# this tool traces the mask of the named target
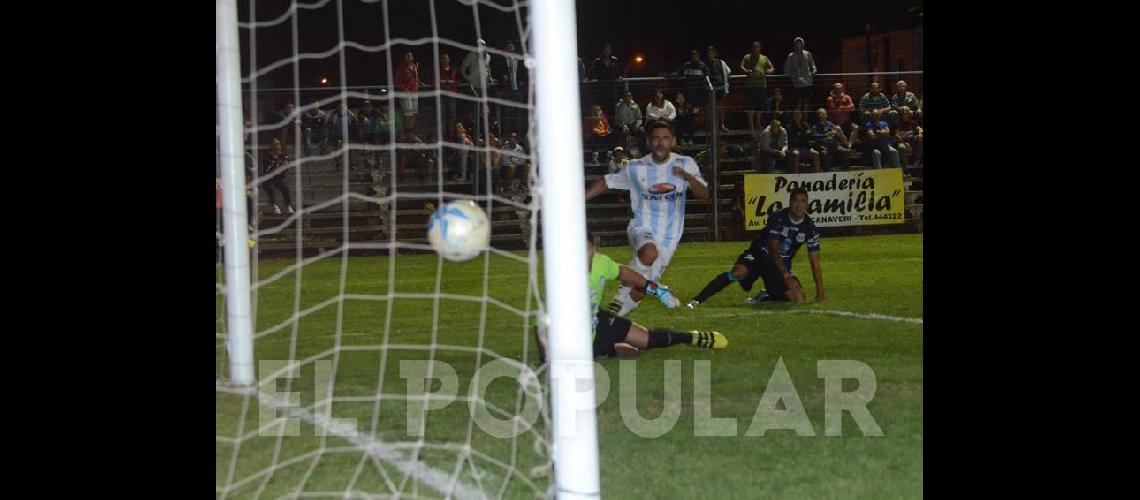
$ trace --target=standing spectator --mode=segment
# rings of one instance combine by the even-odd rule
[[[617,101],[617,83],[623,79],[623,70],[619,65],[618,58],[612,55],[612,47],[606,43],[603,47],[601,56],[594,60],[587,74],[587,79],[597,81],[595,101],[607,105]]]
[[[710,82],[715,90],[717,99],[717,110],[710,110],[710,112],[719,112],[720,129],[725,132],[730,131],[726,124],[726,107],[724,102],[729,93],[729,77],[731,70],[726,62],[718,58],[718,50],[713,46],[707,47],[708,65],[710,73]]]
[[[261,185],[265,188],[274,215],[281,215],[282,211],[276,201],[275,190],[280,192],[287,207],[287,214],[295,214],[287,182],[287,165],[291,159],[286,155],[282,142],[277,138],[273,138],[271,146],[271,152],[268,159],[262,164],[260,176],[264,178]]]
[[[427,86],[420,79],[419,63],[415,61],[413,51],[406,51],[403,62],[396,70],[396,87],[399,91],[407,93],[418,93],[421,86]],[[415,129],[418,112],[418,95],[412,95],[399,98],[405,128]]]
[[[449,141],[460,147],[450,146],[444,146],[449,149],[445,154],[445,166],[452,174],[454,180],[467,181],[468,165],[470,154],[469,148],[474,146],[474,142],[472,138],[468,133],[462,121],[456,121],[451,132]]]
[[[896,146],[899,151],[902,166],[905,167],[912,164],[907,156],[913,156],[914,165],[922,166],[923,143],[923,129],[914,118],[914,114],[909,107],[904,105],[900,108],[901,112],[901,118],[895,129]]]
[[[687,100],[684,91],[677,91],[675,98],[675,107],[677,111],[676,119],[674,123],[679,143],[683,144],[692,145],[694,140],[694,120],[695,116],[693,107]]]
[[[376,125],[377,112],[371,100],[365,100],[359,110],[355,113],[356,123],[356,130],[354,134],[359,142],[367,144],[373,144],[378,142],[378,138],[375,131]],[[382,103],[387,104],[388,100],[383,100]],[[388,144],[386,138],[384,144]]]
[[[708,98],[708,84],[709,68],[701,59],[699,52],[695,49],[690,51],[690,60],[682,67],[683,83],[683,87],[688,100],[692,105],[695,116],[702,116],[702,109],[706,106]]]
[[[500,85],[499,97],[509,101],[519,103],[526,103],[520,90],[525,88],[525,82],[524,78],[525,67],[520,63],[519,56],[515,54],[516,46],[512,41],[508,41],[503,49],[513,55],[507,56],[495,56],[492,61],[492,69],[499,78]],[[522,116],[518,108],[510,106],[498,106],[499,118],[505,130],[519,130],[524,128]]]
[[[337,151],[343,146],[346,137],[351,137],[351,133],[356,126],[356,119],[355,114],[341,101],[336,110],[328,114],[328,121],[329,143],[334,144]],[[336,166],[338,170],[341,168],[342,155],[338,153],[335,158]]]
[[[397,114],[390,111],[390,102],[387,100],[381,100],[379,112],[371,119],[372,129],[369,134],[377,144],[385,145],[389,144],[392,140],[398,140],[403,137],[405,128],[411,128],[401,126],[402,122]],[[362,127],[365,126],[362,122]]]
[[[862,118],[864,122],[870,120],[873,112],[877,112],[884,117],[891,111],[891,105],[890,101],[885,94],[881,92],[880,85],[877,81],[871,83],[869,91],[860,98],[859,107]]]
[[[458,74],[456,69],[451,65],[450,56],[446,53],[441,54],[440,64],[437,74],[437,90],[455,93],[457,89]],[[450,96],[441,94],[440,99],[442,119],[443,119],[442,130],[451,130],[452,124],[456,118],[456,103],[455,98]]]
[[[416,174],[421,180],[426,179],[428,174],[427,163],[427,158],[423,150],[416,148],[399,148],[397,145],[397,162],[401,175],[405,174],[409,170]],[[404,144],[422,144],[425,142],[415,134],[413,129],[403,129],[398,142]]]
[[[817,121],[812,124],[811,131],[814,141],[813,147],[822,157],[825,166],[830,169],[837,169],[839,157],[848,157],[851,144],[841,127],[828,120],[827,110],[821,108],[816,111]]]
[[[498,56],[494,62],[496,67],[496,73],[505,90],[515,91],[519,91],[519,64],[516,56]],[[514,54],[516,49],[513,41],[508,41],[504,47],[505,51]]]
[[[784,101],[782,90],[779,88],[775,88],[767,103],[766,110],[770,118],[774,120],[786,121],[787,117],[787,107]]]
[[[756,125],[762,125],[762,115],[767,103],[768,96],[767,89],[766,75],[774,73],[775,67],[768,58],[762,54],[760,42],[755,40],[752,44],[751,53],[745,55],[742,59],[740,67],[747,77],[745,87],[747,102],[747,112],[750,131],[755,134]]]
[[[788,150],[788,133],[782,129],[781,122],[777,119],[773,119],[771,123],[761,132],[756,147],[761,169],[766,172],[774,168],[777,162],[781,162],[789,171],[794,164],[798,169],[798,152]]]
[[[894,121],[891,121],[891,115],[888,115],[888,122],[892,124],[897,124],[901,115],[901,107],[908,107],[916,115],[921,114],[921,106],[919,101],[915,94],[907,90],[907,85],[905,81],[901,80],[896,83],[894,95],[890,98],[891,108],[891,113],[895,114]]]
[[[319,99],[313,98],[311,102],[311,108],[301,115],[302,128],[304,137],[304,151],[306,155],[311,155],[314,148],[316,148],[316,154],[320,155],[325,144],[326,133],[325,132],[326,113],[319,106]]]
[[[791,113],[792,119],[786,128],[788,139],[789,150],[793,152],[793,173],[799,173],[799,163],[798,159],[805,155],[809,156],[814,170],[817,173],[821,172],[821,162],[820,153],[811,147],[812,138],[810,125],[804,120],[803,113],[797,110]]]
[[[669,123],[676,119],[677,113],[675,106],[669,100],[665,99],[663,90],[659,88],[655,91],[652,101],[647,104],[645,113],[646,119],[649,122],[660,120]]]
[[[794,107],[800,111],[811,109],[811,102],[813,95],[813,78],[817,70],[812,54],[804,49],[805,43],[803,37],[795,37],[794,42],[794,49],[788,56],[785,63],[785,74],[792,80]]]
[[[485,52],[486,42],[480,38],[477,42],[478,50],[470,53],[466,56],[459,70],[460,74],[467,83],[467,90],[479,100],[471,104],[469,109],[472,119],[474,135],[480,137],[484,114],[488,112],[488,107],[483,99],[488,85],[496,83],[495,79],[491,76],[490,66],[491,56]]]
[[[631,92],[626,89],[621,100],[617,102],[615,106],[614,123],[615,128],[620,134],[624,145],[628,146],[633,143],[638,142],[644,134],[643,121],[644,117],[641,109],[638,103],[634,100]]]
[[[851,142],[855,139],[853,132],[857,131],[857,126],[851,118],[852,112],[856,109],[852,98],[845,91],[843,83],[838,82],[833,85],[830,93],[826,101],[827,108],[831,121],[842,129],[847,135],[851,136]]]
[[[284,146],[291,143],[290,139],[294,138],[297,134],[296,133],[300,128],[300,117],[296,115],[295,105],[291,102],[285,104],[283,109],[279,114],[278,121],[283,123],[280,129],[278,137]]]
[[[887,122],[882,120],[881,113],[878,109],[871,110],[871,119],[863,126],[867,136],[868,151],[873,161],[874,168],[882,168],[881,161],[881,155],[887,154],[890,166],[895,167],[899,167],[900,163],[898,151],[891,144],[893,138],[890,127]]]
[[[488,84],[496,83],[490,72],[490,66],[491,56],[482,50],[486,44],[484,40],[480,39],[477,42],[479,50],[468,53],[460,67],[459,73],[467,83],[474,91],[474,95],[479,96]]]

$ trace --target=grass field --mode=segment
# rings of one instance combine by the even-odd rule
[[[629,317],[645,326],[720,330],[730,339],[728,349],[708,350],[679,346],[645,352],[636,361],[636,409],[643,418],[655,418],[666,408],[665,363],[681,361],[680,414],[673,428],[656,439],[638,436],[623,423],[619,393],[619,360],[600,360],[611,380],[609,396],[598,409],[603,497],[621,498],[918,498],[923,487],[923,235],[824,238],[821,258],[828,298],[823,304],[744,306],[744,294],[735,283],[696,310],[670,310],[648,300]],[[513,439],[495,438],[471,423],[468,404],[461,400],[427,414],[422,442],[406,433],[406,379],[400,377],[399,361],[435,359],[451,365],[458,375],[458,395],[467,395],[474,370],[502,356],[537,368],[536,355],[524,318],[506,308],[534,310],[527,293],[528,264],[500,256],[460,264],[442,263],[433,255],[399,256],[394,263],[383,257],[328,258],[302,267],[299,279],[290,259],[259,262],[260,280],[280,275],[257,291],[257,360],[327,360],[332,368],[332,418],[357,418],[358,438],[318,435],[314,426],[303,422],[296,437],[258,436],[259,419],[274,414],[253,399],[220,388],[216,392],[216,489],[218,498],[342,495],[443,497],[454,480],[456,497],[481,489],[488,497],[527,498],[544,492],[551,482],[548,454],[541,442],[550,438],[545,412],[532,429]],[[816,371],[818,360],[856,360],[871,367],[878,388],[867,407],[884,436],[866,436],[849,413],[842,416],[842,436],[825,436],[825,383]],[[728,269],[747,242],[681,245],[663,279],[686,302],[714,276]],[[776,429],[759,436],[746,436],[771,376],[782,358],[815,435],[799,437],[794,430]],[[694,436],[694,407],[711,405],[712,417],[736,419],[736,435],[723,437]],[[518,384],[503,378],[491,383],[483,399],[513,415],[522,400]],[[289,388],[310,411],[324,386],[314,383],[319,367],[307,362]],[[694,365],[709,360],[712,393],[707,401],[694,401]],[[815,295],[805,251],[793,263],[811,297]],[[216,377],[226,375],[223,338],[216,338]],[[630,259],[629,247],[600,249],[622,264]],[[485,295],[495,300],[488,304],[445,297]],[[224,309],[220,292],[216,309],[220,333]],[[384,442],[370,455],[360,445]],[[843,391],[855,390],[855,380],[844,380]],[[293,322],[294,311],[306,313]]]

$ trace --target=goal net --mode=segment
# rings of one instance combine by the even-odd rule
[[[539,24],[574,16],[573,2],[417,0],[284,2],[216,0],[218,87],[216,194],[216,494],[217,498],[527,497],[597,493],[596,441],[591,409],[559,433],[569,401],[593,400],[592,383],[567,386],[550,381],[554,372],[590,380],[582,204],[581,144],[566,130],[577,130],[579,115],[559,110],[557,99],[577,110],[576,77],[565,84],[547,84],[575,60],[551,69],[539,63],[575,53],[574,27],[538,31]],[[443,202],[472,199],[490,216],[491,247],[467,263],[448,262],[432,252],[427,240],[428,218]],[[551,327],[553,363],[540,363],[533,333],[537,324]],[[542,139],[557,132],[572,138],[565,145]],[[543,236],[553,218],[565,225]],[[559,479],[573,469],[579,480]]]

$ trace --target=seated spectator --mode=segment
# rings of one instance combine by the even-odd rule
[[[857,124],[851,119],[851,115],[856,108],[852,98],[845,91],[843,83],[837,82],[832,87],[832,89],[826,101],[827,109],[830,119],[833,123],[841,128],[844,133],[851,137],[852,143],[855,139],[855,134],[858,128]]]
[[[593,105],[584,123],[584,127],[586,136],[584,141],[587,146],[608,146],[612,144],[612,131],[608,119],[605,114],[600,105]],[[595,163],[598,161],[596,152],[593,154]]]
[[[493,185],[498,184],[500,194],[507,192],[509,182],[509,191],[514,192],[519,192],[521,181],[527,178],[530,166],[529,157],[524,149],[519,143],[519,138],[517,132],[511,132],[503,145],[503,152],[501,156],[502,177],[501,181],[497,183],[493,181]]]
[[[645,113],[647,122],[651,122],[657,120],[661,120],[670,123],[676,119],[677,111],[673,103],[666,99],[662,89],[657,89],[651,101],[647,104]]]
[[[872,82],[870,89],[860,100],[859,107],[862,119],[865,122],[871,119],[871,113],[877,111],[890,122],[889,114],[891,111],[891,105],[890,101],[885,94],[881,92],[880,85],[878,82]]]
[[[677,140],[678,144],[683,144],[692,145],[694,141],[694,134],[695,108],[690,104],[685,96],[684,92],[678,91],[675,96],[675,107],[677,111],[677,117],[674,123],[674,128],[677,133]]]
[[[264,178],[261,184],[265,189],[274,215],[282,215],[282,210],[276,202],[275,190],[281,193],[289,214],[295,214],[287,181],[287,171],[286,165],[290,162],[290,158],[286,155],[283,144],[279,138],[273,138],[271,145],[271,151],[269,157],[261,166],[260,176]]]
[[[913,92],[907,91],[907,85],[905,81],[901,80],[896,83],[894,95],[890,99],[892,112],[897,113],[897,117],[901,119],[901,108],[905,106],[909,108],[916,115],[921,115],[921,106],[917,97]],[[897,125],[897,120],[891,123]]]
[[[768,126],[760,134],[756,147],[756,157],[760,163],[760,168],[766,172],[774,168],[778,161],[788,170],[791,170],[792,166],[798,164],[799,157],[798,152],[788,149],[788,133],[783,129],[780,120],[773,119]]]
[[[817,173],[821,172],[821,162],[820,153],[811,147],[811,142],[812,138],[811,133],[810,126],[803,118],[803,113],[797,110],[791,112],[792,119],[786,127],[788,138],[789,151],[793,152],[797,158],[808,156],[811,160],[814,171]],[[799,165],[798,161],[793,161],[793,173],[799,173]]]
[[[819,152],[822,161],[825,167],[833,170],[838,168],[838,160],[842,157],[849,157],[851,143],[841,127],[828,120],[827,110],[821,108],[816,111],[817,121],[811,126],[811,133],[813,140],[812,148]]]
[[[304,151],[306,155],[312,154],[314,147],[320,155],[325,144],[326,134],[326,113],[319,108],[319,100],[315,98],[311,102],[311,108],[304,112],[301,117],[302,129],[304,137]]]
[[[402,137],[404,128],[402,125],[401,119],[397,113],[392,113],[390,109],[390,103],[386,100],[380,102],[379,111],[372,116],[371,122],[373,127],[370,136],[370,142],[383,145],[390,143],[392,137],[398,139]],[[365,127],[366,123],[361,123],[361,128]]]
[[[767,118],[774,120],[778,120],[782,122],[787,120],[787,110],[782,91],[780,88],[775,88],[771,97],[768,99],[766,108]]]
[[[899,150],[902,166],[906,167],[912,163],[907,157],[912,155],[915,166],[922,166],[923,142],[923,129],[915,120],[914,115],[909,106],[901,106],[901,118],[895,129],[896,148]]]
[[[613,149],[611,158],[608,165],[608,173],[615,173],[621,169],[621,168],[629,163],[629,160],[625,150],[622,146],[618,146]]]
[[[628,165],[630,161],[623,146],[616,146],[613,150],[608,167],[608,173],[615,173],[620,170],[623,166]],[[625,199],[623,193],[626,191],[618,190],[614,190],[617,194],[617,203],[624,203]]]
[[[627,90],[620,101],[615,105],[614,126],[615,130],[620,134],[623,144],[629,145],[640,140],[644,135],[643,116],[642,111],[638,103],[634,100],[631,92]]]
[[[890,127],[887,122],[882,120],[882,113],[877,109],[871,110],[871,119],[864,125],[863,129],[867,136],[867,144],[868,152],[872,159],[874,168],[882,168],[881,163],[881,155],[887,155],[890,166],[895,167],[900,167],[899,155],[897,150],[891,146],[893,139]]]

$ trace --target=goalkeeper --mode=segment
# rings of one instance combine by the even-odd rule
[[[607,280],[618,279],[649,296],[657,297],[667,308],[675,308],[679,303],[677,297],[665,286],[646,279],[628,266],[618,264],[608,256],[596,252],[593,236],[588,233],[589,285],[591,305],[594,316],[593,349],[595,357],[631,357],[641,349],[660,348],[682,343],[704,348],[725,348],[729,342],[721,333],[712,331],[680,331],[663,328],[648,329],[599,307]],[[545,329],[539,326],[535,333],[538,343],[540,358],[545,362]]]

